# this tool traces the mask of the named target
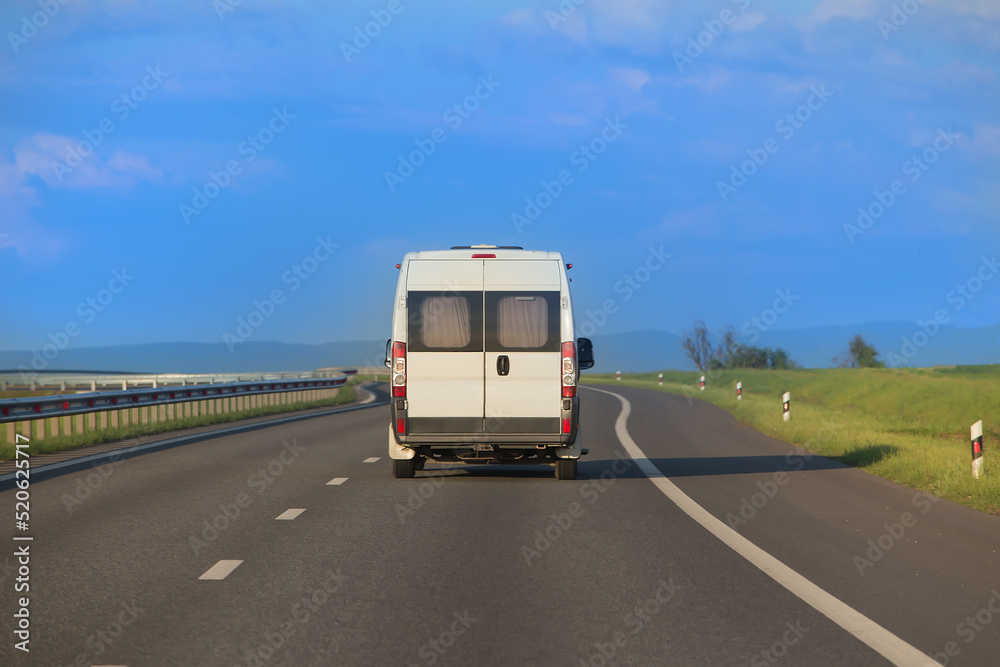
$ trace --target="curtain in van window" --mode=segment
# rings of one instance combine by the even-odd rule
[[[471,338],[470,313],[468,300],[464,297],[444,296],[432,296],[424,299],[421,305],[422,341],[427,348],[461,348],[469,345]]]
[[[536,348],[545,346],[548,338],[548,303],[544,298],[536,296],[505,296],[499,300],[497,308],[497,340],[504,348]]]

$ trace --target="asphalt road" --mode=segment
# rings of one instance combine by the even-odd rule
[[[387,407],[381,406],[219,437],[37,482],[31,486],[30,654],[14,649],[17,573],[14,489],[0,493],[6,549],[0,555],[4,629],[1,665],[513,665],[846,665],[890,664],[878,649],[923,652],[951,665],[997,664],[1000,626],[989,609],[1000,611],[999,520],[802,452],[744,427],[719,408],[680,397],[626,388],[606,387],[627,399],[631,415],[615,429],[624,404],[615,396],[584,389],[581,439],[591,454],[581,462],[577,481],[555,481],[551,467],[431,467],[409,480],[393,479],[386,449]],[[751,559],[737,550],[757,548]]]

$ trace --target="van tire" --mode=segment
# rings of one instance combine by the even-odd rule
[[[414,459],[405,459],[407,460],[393,459],[393,474],[395,478],[414,478],[416,467],[416,463]]]
[[[415,470],[420,471],[424,470],[425,465],[426,457],[419,455],[414,456]]]
[[[577,459],[560,459],[556,461],[555,470],[556,479],[563,480],[572,480],[576,479],[577,473]]]

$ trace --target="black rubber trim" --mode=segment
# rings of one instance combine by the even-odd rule
[[[407,423],[407,434],[418,434],[441,433],[454,434],[479,433],[483,431],[483,419],[479,417],[410,417]]]

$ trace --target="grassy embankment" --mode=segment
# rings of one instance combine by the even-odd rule
[[[721,371],[708,374],[705,391],[698,390],[698,372],[665,371],[662,388],[657,385],[657,373],[627,375],[617,384],[613,374],[584,376],[585,382],[627,385],[693,396],[726,409],[744,423],[769,435],[874,474],[994,514],[1000,514],[1000,453],[1000,365],[921,369],[818,369],[782,371],[760,370]],[[970,425],[981,418],[984,423],[984,477],[974,481],[971,472]],[[783,392],[791,391],[791,422],[783,422],[781,400]],[[743,400],[736,401],[735,382],[743,382]]]
[[[351,378],[335,397],[313,401],[304,401],[286,405],[264,407],[236,412],[215,414],[142,424],[138,424],[100,429],[77,434],[52,437],[42,440],[32,439],[30,451],[32,455],[75,449],[97,444],[112,442],[171,431],[214,424],[232,422],[256,417],[321,407],[335,406],[352,402],[355,398],[354,385],[373,380],[371,376],[356,376]],[[15,449],[13,444],[0,443],[0,461],[13,459]],[[5,392],[0,398],[13,398],[19,396],[47,395],[59,392],[46,391],[39,392]],[[380,376],[378,380],[384,380],[384,376]]]

